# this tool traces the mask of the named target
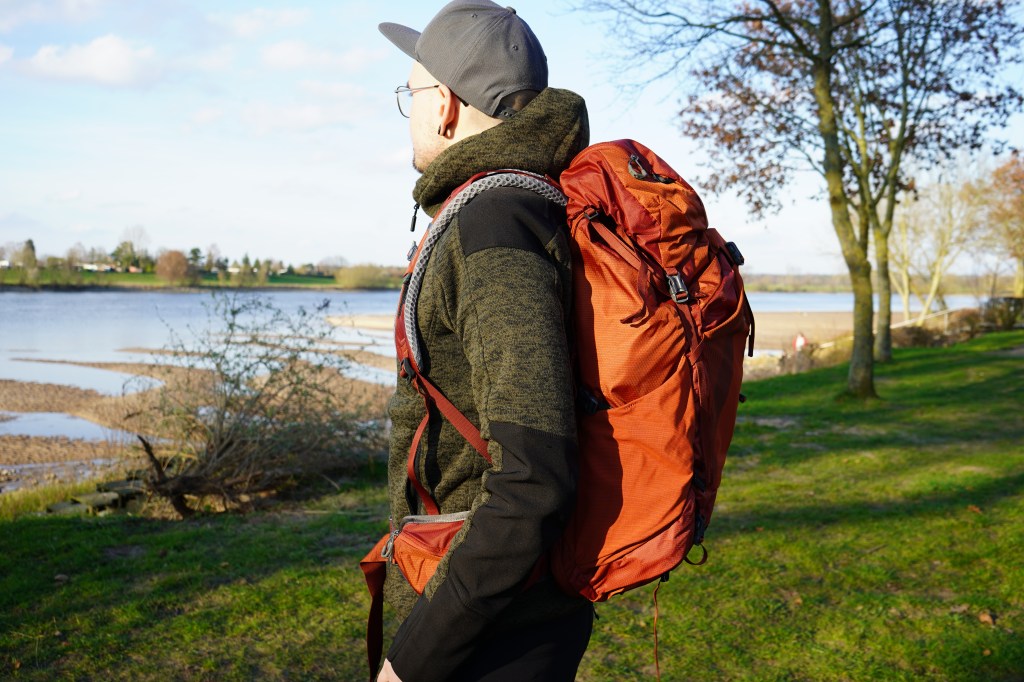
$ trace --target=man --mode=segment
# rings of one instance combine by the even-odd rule
[[[493,463],[489,465],[456,429],[433,408],[414,459],[415,477],[443,513],[471,512],[421,597],[415,593],[397,567],[388,565],[385,597],[403,621],[386,656],[378,681],[572,680],[590,637],[594,609],[587,601],[561,592],[547,574],[534,572],[540,559],[558,537],[572,507],[577,473],[572,373],[567,340],[571,294],[570,259],[563,208],[527,189],[506,187],[486,190],[461,208],[431,250],[416,307],[415,326],[422,355],[420,369],[480,430]],[[547,59],[535,35],[515,11],[484,0],[456,0],[443,7],[421,33],[397,24],[381,23],[380,32],[414,60],[407,84],[396,90],[403,115],[409,116],[415,168],[422,173],[413,191],[415,199],[432,218],[452,191],[480,172],[511,168],[557,177],[589,140],[584,100],[574,93],[547,87]],[[426,409],[422,396],[401,376],[388,410],[393,423],[389,469],[390,510],[393,521],[425,512],[407,477],[406,459]]]

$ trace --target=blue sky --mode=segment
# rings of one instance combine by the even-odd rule
[[[414,180],[406,122],[396,110],[392,89],[406,80],[410,61],[375,30],[381,20],[422,28],[442,2],[416,2],[173,0],[0,0],[0,245],[32,238],[40,254],[63,255],[75,242],[111,251],[124,236],[145,234],[150,250],[218,247],[228,257],[273,258],[296,264],[340,257],[351,263],[401,264],[413,238],[408,231]],[[546,46],[553,86],[571,88],[588,99],[593,141],[632,137],[653,148],[686,178],[706,171],[700,145],[682,139],[672,119],[679,100],[668,82],[656,84],[637,96],[627,96],[617,87],[606,28],[591,17],[569,13],[562,3],[523,1],[515,5]],[[817,179],[810,177],[794,185],[782,213],[757,222],[734,197],[704,195],[712,223],[742,247],[753,273],[844,272],[825,204],[815,196]],[[1013,130],[1024,130],[1020,115]]]

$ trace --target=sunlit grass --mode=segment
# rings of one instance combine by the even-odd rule
[[[878,366],[879,401],[837,400],[847,371],[842,366],[750,383],[708,538],[709,563],[701,567],[681,566],[658,593],[662,680],[1020,680],[1024,666],[1024,427],[1021,417],[1024,360],[1007,350],[1024,346],[1024,332],[989,336],[954,348],[898,351],[895,363]],[[223,515],[182,522],[135,518],[5,518],[0,527],[0,678],[35,680],[67,679],[364,680],[364,626],[368,601],[357,562],[387,526],[382,467],[269,513]],[[652,588],[643,588],[598,607],[600,618],[578,679],[583,682],[651,679],[654,669]]]
[[[91,482],[63,483],[10,491],[0,494],[0,521],[10,521],[18,517],[36,513],[45,513],[47,507],[57,502],[65,501],[75,495],[95,491],[95,481]]]

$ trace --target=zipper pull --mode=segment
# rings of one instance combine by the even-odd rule
[[[395,540],[402,530],[397,529],[392,531],[387,542],[381,552],[381,557],[387,559],[392,563],[395,563],[393,557],[393,548]]]
[[[410,232],[414,232],[416,225],[418,211],[420,207],[420,205],[417,201],[414,205],[410,228]]]

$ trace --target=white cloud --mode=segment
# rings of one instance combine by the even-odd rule
[[[74,202],[82,198],[82,192],[77,189],[57,193],[51,197],[55,201],[63,203]]]
[[[328,82],[309,80],[300,82],[299,87],[303,92],[317,97],[335,99],[350,100],[365,96],[367,93],[365,88],[361,86],[342,82]]]
[[[27,23],[48,21],[67,22],[81,21],[90,17],[106,0],[38,0],[30,2],[23,0],[0,0],[0,32],[8,32],[19,26]]]
[[[183,66],[205,72],[210,72],[214,73],[228,71],[234,63],[235,57],[235,52],[231,46],[222,46],[210,51],[191,56],[181,62]]]
[[[277,106],[265,104],[255,104],[248,107],[243,114],[243,118],[256,134],[263,135],[278,131],[302,132],[336,125],[353,123],[358,117],[357,111],[349,106],[324,106],[312,104],[299,104],[287,106]]]
[[[51,45],[40,48],[38,52],[25,63],[29,73],[43,77],[63,80],[93,82],[104,85],[121,86],[140,85],[154,80],[156,76],[153,47],[135,47],[117,36],[108,35],[96,39],[84,46],[76,45],[65,47]]]
[[[0,44],[0,65],[4,64],[7,61],[13,56],[14,52],[13,48]]]
[[[262,53],[264,64],[274,69],[336,68],[350,72],[358,71],[368,65],[386,58],[388,52],[384,49],[370,50],[363,48],[355,48],[340,53],[314,48],[302,41],[283,41],[265,48]]]
[[[223,118],[224,113],[222,109],[214,107],[205,107],[195,112],[190,119],[193,124],[198,125],[208,125],[217,121]]]
[[[302,9],[293,9],[271,10],[258,8],[241,14],[231,15],[214,15],[209,18],[216,23],[226,26],[236,35],[243,38],[254,38],[276,29],[297,26],[305,22],[309,14],[308,10]]]

